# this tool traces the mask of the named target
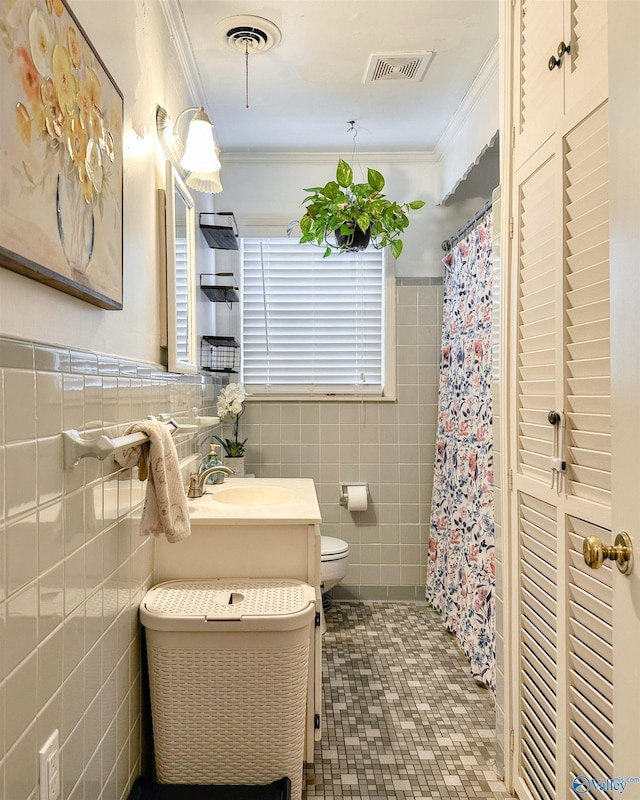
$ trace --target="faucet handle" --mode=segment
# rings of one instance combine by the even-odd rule
[[[197,498],[202,497],[203,493],[204,493],[201,485],[200,484],[198,474],[195,472],[191,472],[190,477],[189,486],[187,492],[187,498]]]

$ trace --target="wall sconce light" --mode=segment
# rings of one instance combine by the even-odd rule
[[[174,132],[177,132],[178,125],[181,118],[187,113],[195,110],[196,112],[189,124],[185,152],[181,160],[181,166],[191,172],[202,172],[206,173],[218,171],[222,168],[216,152],[212,123],[202,107],[185,109],[179,114],[174,127]]]
[[[221,191],[219,151],[213,136],[213,126],[208,116],[202,107],[191,107],[184,109],[173,123],[165,109],[158,105],[156,111],[156,125],[159,138],[165,154],[170,161],[187,173],[186,184],[197,191],[217,194]],[[178,125],[183,116],[189,112],[196,112],[190,122],[187,134],[186,147],[183,143],[178,131]]]

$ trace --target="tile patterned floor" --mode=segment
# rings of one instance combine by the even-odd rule
[[[456,641],[443,627],[439,615],[423,603],[353,603],[337,602],[327,616],[327,632],[324,638],[324,712],[322,741],[316,746],[315,783],[306,786],[305,800],[382,800],[393,796],[401,800],[501,800],[509,796],[493,771],[494,706],[491,692],[477,685],[469,675],[468,664]]]

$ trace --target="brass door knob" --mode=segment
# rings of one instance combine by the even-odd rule
[[[616,561],[618,568],[621,573],[626,575],[631,573],[633,566],[632,541],[626,532],[622,532],[617,535],[613,546],[604,545],[600,538],[596,536],[591,536],[584,539],[583,546],[583,554],[586,565],[593,569],[597,569],[601,567],[604,561],[608,559]]]

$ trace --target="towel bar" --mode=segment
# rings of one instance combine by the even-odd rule
[[[150,440],[146,434],[139,432],[113,438],[103,435],[93,438],[85,438],[76,430],[62,431],[63,447],[63,458],[64,468],[67,469],[77,465],[80,459],[89,457],[104,460],[109,456],[128,447],[145,443]],[[171,427],[171,434],[193,432],[198,430],[198,425],[184,425],[177,422],[167,414],[147,418],[150,419],[159,419]]]

